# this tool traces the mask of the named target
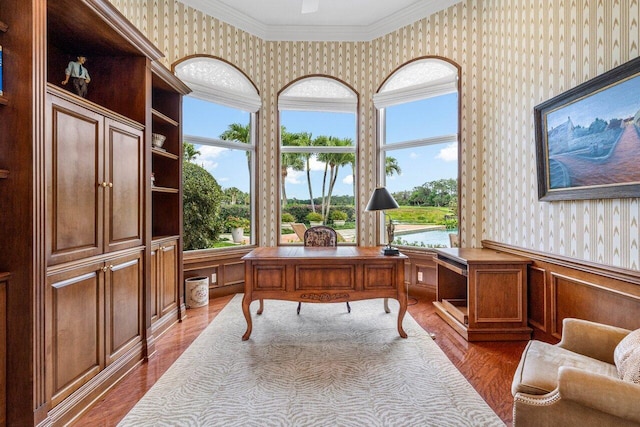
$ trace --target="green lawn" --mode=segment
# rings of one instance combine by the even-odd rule
[[[444,224],[445,220],[445,215],[453,215],[452,209],[445,207],[426,207],[404,206],[400,206],[400,208],[387,211],[387,214],[391,216],[392,220],[395,222],[410,224]]]

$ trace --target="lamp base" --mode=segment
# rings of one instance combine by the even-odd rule
[[[389,247],[385,247],[382,251],[383,255],[388,256],[398,256],[400,253],[398,249]]]

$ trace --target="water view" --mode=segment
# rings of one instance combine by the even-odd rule
[[[397,242],[401,240],[403,244],[408,244],[414,246],[441,247],[450,247],[449,234],[458,233],[458,229],[443,230],[445,229],[438,229],[432,230],[423,231],[407,234],[396,235],[395,241]]]

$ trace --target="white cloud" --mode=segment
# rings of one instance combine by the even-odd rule
[[[457,143],[451,143],[446,147],[440,150],[439,154],[435,158],[443,160],[446,162],[450,162],[457,161],[458,157],[458,148]]]
[[[306,175],[304,171],[297,171],[290,168],[287,170],[286,183],[291,184],[301,184],[302,182],[306,182]]]
[[[199,165],[208,171],[213,174],[218,167],[219,163],[215,160],[222,152],[227,149],[219,147],[202,145],[197,149],[201,154],[195,158],[194,163]]]
[[[353,175],[348,175],[341,181],[345,184],[353,185]]]
[[[411,152],[409,156],[411,159],[415,159],[420,157],[417,153],[413,152]]]
[[[323,162],[318,161],[315,157],[312,157],[310,161],[310,167],[311,171],[324,171],[325,167],[325,163]]]

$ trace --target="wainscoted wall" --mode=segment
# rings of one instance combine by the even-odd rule
[[[553,337],[560,339],[562,330],[562,320],[569,317],[580,318],[630,329],[640,328],[640,319],[637,315],[640,310],[640,272],[586,262],[536,251],[527,250],[491,241],[483,241],[483,247],[526,257],[533,261],[528,270],[528,319],[530,325]]]
[[[358,177],[359,203],[362,210],[376,181],[374,163],[376,156],[375,119],[372,96],[387,76],[400,65],[416,57],[430,55],[447,57],[462,67],[461,116],[462,169],[461,176],[461,238],[463,246],[480,246],[482,238],[545,253],[633,270],[640,270],[640,202],[639,198],[543,203],[538,201],[534,141],[533,106],[638,56],[640,11],[638,0],[565,1],[559,0],[516,0],[466,1],[370,42],[286,42],[264,41],[173,0],[113,0],[114,4],[164,52],[167,67],[187,55],[208,54],[230,61],[248,75],[257,86],[264,103],[260,115],[258,242],[262,245],[275,245],[277,241],[278,176],[277,171],[277,92],[297,77],[312,74],[328,74],[341,79],[356,89],[360,96]],[[375,244],[375,223],[373,215],[365,212],[359,224],[360,244]]]

